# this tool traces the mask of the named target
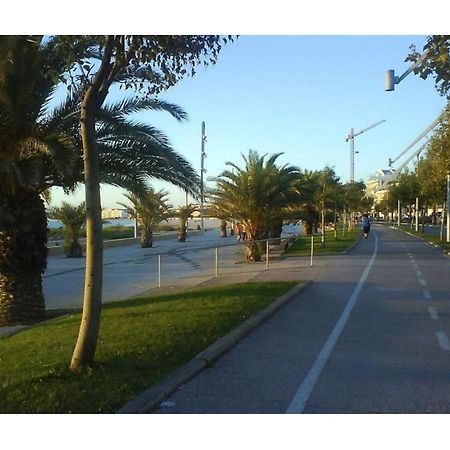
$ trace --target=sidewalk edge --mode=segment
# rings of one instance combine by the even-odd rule
[[[223,354],[231,348],[246,335],[264,321],[275,313],[280,308],[298,294],[312,284],[312,281],[306,281],[297,285],[285,294],[276,299],[249,319],[231,331],[197,355],[185,365],[166,377],[164,380],[143,392],[134,399],[130,401],[118,410],[115,414],[137,414],[148,413],[156,407],[166,398],[176,390],[178,386],[186,383],[204,369],[209,366]]]

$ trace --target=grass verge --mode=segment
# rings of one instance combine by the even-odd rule
[[[208,346],[293,287],[297,283],[287,282],[247,283],[191,290],[181,293],[142,298],[107,304],[103,308],[100,334],[96,357],[97,364],[95,368],[83,374],[72,374],[68,369],[80,322],[80,315],[76,314],[58,319],[29,329],[13,336],[0,338],[0,413],[111,413],[191,359]]]
[[[342,234],[342,230],[338,231],[336,239],[334,236],[334,231],[326,231],[325,238],[325,245],[323,248],[321,241],[321,236],[314,236],[314,256],[326,255],[330,255],[342,253],[350,247],[360,235],[362,231],[361,228],[353,228],[352,230],[347,231],[345,235]],[[294,243],[283,255],[288,257],[297,256],[309,256],[311,253],[311,237],[305,236],[300,236]]]
[[[442,240],[439,237],[429,233],[418,231],[417,232],[408,226],[401,226],[400,229],[401,231],[406,232],[413,235],[423,239],[430,243],[439,247],[448,254],[450,254],[450,243]],[[394,227],[397,228],[399,227]]]

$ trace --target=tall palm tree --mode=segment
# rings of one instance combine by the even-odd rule
[[[71,175],[76,159],[76,143],[70,133],[56,124],[49,124],[45,116],[45,109],[55,85],[50,73],[44,73],[42,69],[51,63],[57,72],[62,66],[57,67],[51,56],[51,43],[40,46],[32,38],[12,36],[1,36],[0,41],[0,174],[1,181],[0,188],[0,325],[36,321],[44,316],[44,302],[41,276],[46,267],[47,250],[46,245],[46,216],[44,204],[40,194],[52,183],[62,181],[66,186],[71,184]]]
[[[226,170],[215,180],[217,187],[211,192],[212,202],[215,208],[228,218],[241,222],[245,227],[249,241],[255,241],[270,237],[271,233],[282,221],[284,209],[295,204],[297,200],[298,191],[295,185],[299,172],[297,168],[288,165],[278,166],[274,163],[282,153],[274,154],[266,160],[266,155],[261,156],[255,151],[249,151],[248,156],[243,156],[245,167],[241,168],[230,162],[226,162],[233,170]],[[253,242],[248,242],[246,250],[246,259],[257,261],[261,259],[261,246]]]
[[[156,191],[149,186],[146,191],[142,193],[140,192],[136,193],[132,192],[124,195],[131,203],[133,207],[119,203],[126,208],[129,215],[137,221],[140,227],[141,231],[140,243],[142,248],[148,248],[153,246],[153,229],[162,222],[170,217],[170,212],[171,206],[167,202],[167,197],[168,193],[162,190]]]
[[[42,274],[46,267],[47,218],[41,194],[53,186],[61,186],[68,192],[84,180],[79,121],[80,93],[75,90],[57,107],[51,107],[58,75],[64,71],[66,62],[58,59],[52,39],[43,40],[41,36],[2,36],[0,40],[0,275],[0,325],[30,322],[43,318],[45,306],[42,290]],[[121,101],[104,107],[99,115],[96,129],[101,182],[136,191],[144,190],[149,178],[166,180],[194,194],[198,191],[199,178],[190,164],[172,149],[166,135],[149,125],[131,120],[129,115],[148,110],[166,111],[177,120],[185,120],[186,113],[175,105],[148,98]]]
[[[48,217],[52,219],[59,220],[64,226],[65,242],[64,246],[67,257],[74,258],[82,257],[82,251],[79,239],[82,227],[85,225],[86,217],[86,206],[85,202],[75,206],[63,201],[61,206],[51,208],[48,213]]]

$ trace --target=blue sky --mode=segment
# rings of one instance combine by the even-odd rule
[[[378,169],[387,167],[387,158],[396,156],[425,128],[439,115],[447,101],[436,92],[432,79],[425,81],[411,73],[393,92],[384,92],[384,71],[394,69],[399,76],[410,66],[404,60],[412,43],[421,51],[427,36],[385,35],[360,36],[356,35],[241,35],[236,41],[224,47],[215,66],[199,69],[195,77],[185,79],[160,97],[184,107],[190,117],[188,122],[178,123],[167,114],[156,112],[139,117],[164,131],[170,139],[174,148],[191,162],[196,169],[200,170],[200,140],[201,122],[205,120],[207,137],[205,165],[208,177],[220,175],[228,160],[241,165],[242,157],[250,148],[262,154],[284,153],[278,161],[312,170],[332,166],[343,181],[348,181],[350,174],[349,144],[344,141],[352,126],[356,132],[382,119],[387,121],[355,139],[355,179],[365,179]],[[104,207],[114,207],[124,199],[119,189],[102,187],[102,202]],[[184,194],[178,189],[154,180],[153,187],[167,189],[174,206],[185,202]],[[83,189],[79,189],[76,194],[63,199],[76,203],[83,200]],[[57,205],[63,198],[61,191],[54,191],[53,202]]]

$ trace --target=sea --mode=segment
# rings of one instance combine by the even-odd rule
[[[103,223],[103,227],[119,226],[123,226],[134,227],[134,219],[109,219]],[[282,235],[299,234],[301,229],[301,225],[295,224],[290,224],[288,225],[284,225]],[[218,219],[208,218],[204,218],[204,227],[207,229],[215,229],[220,227],[220,222]],[[53,229],[58,229],[63,226],[61,222],[52,219],[48,219],[48,228]],[[196,229],[198,224],[200,226],[200,219],[190,219],[188,222],[188,229]],[[168,222],[164,222],[162,223],[174,226],[177,229],[179,225],[179,220],[175,219],[169,219]],[[227,224],[230,226],[230,223]]]

